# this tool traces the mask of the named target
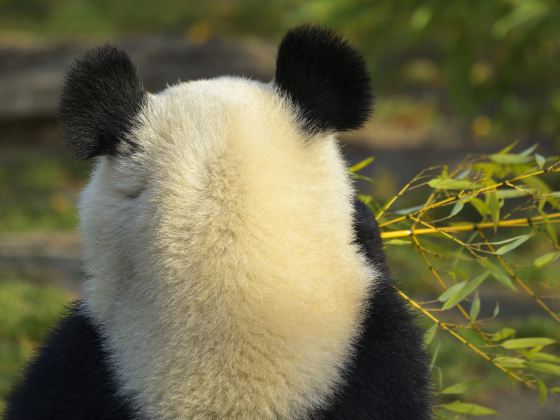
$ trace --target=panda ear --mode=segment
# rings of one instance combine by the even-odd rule
[[[365,59],[345,41],[327,29],[307,25],[295,28],[287,33],[281,43],[277,54],[276,84],[299,108],[302,114],[304,128],[311,133],[326,131],[344,131],[359,128],[368,118],[372,105],[372,96]]]
[[[119,155],[125,150],[130,150],[135,146],[129,135],[137,121],[137,117],[145,101],[146,95],[135,66],[127,54],[108,44],[95,49],[88,51],[82,59],[76,61],[68,73],[64,87],[59,110],[63,142],[66,149],[77,159],[87,159],[100,155]],[[123,143],[128,143],[129,147],[124,147]]]

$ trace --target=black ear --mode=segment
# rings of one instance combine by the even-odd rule
[[[108,44],[88,52],[84,57],[76,62],[69,72],[64,86],[60,106],[60,117],[63,141],[66,148],[77,159],[86,159],[103,154],[114,155],[131,148],[122,147],[124,142],[134,145],[129,135],[136,122],[146,96],[136,68],[127,54]]]
[[[313,133],[323,131],[343,131],[359,128],[367,119],[372,107],[372,96],[365,59],[345,41],[329,30],[312,26],[300,26],[288,32],[281,43],[277,58],[276,85],[297,104],[304,117],[304,128]]]

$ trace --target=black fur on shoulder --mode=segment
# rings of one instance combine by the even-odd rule
[[[329,30],[319,27],[304,25],[289,31],[282,41],[278,51],[276,66],[276,84],[299,107],[303,117],[304,128],[311,133],[326,131],[344,131],[359,128],[367,119],[372,107],[372,94],[365,59],[344,40]]]
[[[117,387],[107,361],[107,356],[101,338],[94,324],[80,310],[76,304],[67,316],[52,333],[36,357],[26,369],[24,378],[8,398],[5,420],[119,420],[134,419],[133,411],[128,401],[117,395]]]
[[[107,44],[96,49],[88,51],[85,56],[74,64],[67,76],[60,105],[60,117],[63,141],[66,148],[74,158],[87,159],[100,155],[118,155],[123,148],[118,146],[120,142],[128,142],[134,149],[134,145],[128,135],[136,122],[136,118],[145,100],[145,93],[135,65],[131,61],[127,54],[111,45]]]
[[[364,204],[356,200],[355,205],[355,233],[357,242],[368,259],[378,270],[380,275],[374,287],[369,301],[363,332],[356,346],[356,352],[353,360],[346,372],[346,383],[337,393],[330,406],[313,414],[314,419],[342,420],[347,419],[392,420],[427,420],[431,418],[431,389],[429,383],[428,365],[424,350],[421,330],[414,323],[414,318],[393,285],[387,267],[377,224],[372,214]]]

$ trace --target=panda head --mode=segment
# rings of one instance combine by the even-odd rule
[[[81,199],[80,216],[87,268],[98,272],[97,262],[117,259],[118,270],[139,270],[134,260],[140,253],[139,263],[152,259],[145,256],[149,244],[159,244],[170,255],[182,247],[197,247],[199,241],[212,244],[220,249],[239,236],[239,231],[262,223],[263,232],[272,226],[284,223],[283,229],[295,229],[299,223],[303,233],[308,225],[330,222],[319,217],[324,213],[350,215],[349,203],[352,192],[335,140],[336,133],[360,127],[368,117],[372,101],[366,65],[362,57],[343,40],[327,29],[303,25],[287,33],[278,50],[275,80],[269,84],[238,77],[224,77],[180,83],[155,94],[145,91],[136,67],[125,53],[109,45],[88,52],[69,72],[62,96],[60,111],[63,142],[69,152],[78,159],[97,158],[92,178]],[[338,223],[348,223],[348,217],[340,217]],[[166,258],[158,253],[159,261]]]
[[[365,62],[346,42],[324,29],[302,26],[287,33],[279,48],[275,81],[267,84],[235,76],[183,82],[155,94],[144,91],[137,70],[126,54],[108,45],[89,53],[71,69],[63,93],[60,112],[64,145],[78,159],[96,158],[92,176],[80,199],[80,226],[86,275],[83,287],[86,308],[109,339],[122,386],[147,400],[173,395],[168,401],[181,401],[187,395],[207,395],[222,410],[229,403],[217,399],[239,392],[256,395],[246,403],[284,413],[323,401],[337,379],[361,320],[362,303],[375,275],[353,240],[353,189],[336,141],[336,133],[357,128],[366,120],[372,102]],[[241,390],[235,385],[243,363],[229,363],[238,355],[254,353],[254,358],[244,377],[254,371],[254,388]],[[218,390],[199,372],[218,371],[225,390]],[[258,385],[261,375],[273,376],[280,389],[265,389]],[[173,369],[179,359],[190,363],[179,363],[186,371]],[[150,390],[167,388],[156,397]],[[175,390],[166,389],[173,383],[182,384]]]

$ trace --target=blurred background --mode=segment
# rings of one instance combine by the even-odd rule
[[[468,157],[496,151],[516,141],[519,149],[538,144],[539,153],[550,155],[560,152],[560,2],[541,0],[398,1],[380,0],[204,0],[0,0],[0,407],[21,366],[61,312],[65,304],[77,296],[80,276],[79,246],[76,234],[76,197],[87,178],[89,163],[71,161],[61,152],[57,122],[57,105],[64,74],[69,65],[88,48],[109,40],[126,50],[138,65],[146,87],[155,92],[176,81],[230,74],[243,75],[266,81],[273,79],[276,46],[286,29],[301,23],[317,23],[334,28],[365,54],[372,74],[376,98],[375,115],[362,131],[342,136],[344,152],[351,164],[375,155],[375,161],[362,172],[374,181],[358,184],[361,191],[384,201],[422,169],[437,164],[454,164]],[[488,382],[491,391],[484,387],[473,398],[499,410],[502,419],[559,419],[560,406],[556,398],[538,410],[538,396],[513,388],[509,382],[467,354],[462,355],[443,345],[440,358],[442,367],[456,382],[464,378]],[[502,295],[506,321],[530,335],[558,336],[558,327],[532,307]],[[404,288],[421,295],[430,291],[412,266],[401,268],[408,257],[405,250],[391,256],[395,275]]]

